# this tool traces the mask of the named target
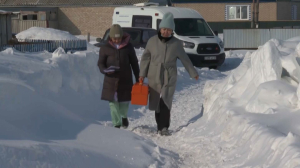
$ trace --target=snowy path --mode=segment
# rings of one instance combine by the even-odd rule
[[[218,152],[218,150],[210,140],[211,139],[205,137],[194,139],[195,138],[187,139],[182,136],[181,132],[184,132],[185,128],[189,125],[198,120],[201,120],[203,116],[203,112],[202,105],[204,100],[203,93],[203,88],[206,81],[202,81],[197,84],[192,85],[185,88],[181,91],[176,93],[174,100],[173,108],[171,112],[171,123],[170,130],[173,131],[172,136],[158,136],[156,133],[156,124],[154,116],[154,112],[143,109],[145,114],[144,116],[138,119],[131,121],[129,129],[141,136],[151,139],[155,143],[160,147],[171,151],[176,153],[180,156],[180,160],[178,160],[178,167],[190,167],[188,168],[197,167],[210,167],[209,163],[205,163],[201,158],[209,156],[202,156],[206,154],[216,156]],[[220,159],[214,156],[211,161],[211,166],[216,164],[212,162],[216,162]],[[197,146],[193,146],[194,143],[200,144]],[[188,141],[191,143],[184,143],[184,141]]]
[[[180,158],[177,161],[178,167],[182,168],[217,167],[222,161],[222,157],[218,155],[220,152],[220,147],[216,146],[219,144],[212,141],[214,137],[205,135],[207,126],[206,123],[206,117],[203,113],[203,103],[205,98],[203,95],[203,91],[205,84],[208,80],[217,80],[225,78],[229,73],[239,65],[245,53],[236,55],[232,54],[234,58],[230,58],[219,68],[221,72],[213,70],[204,69],[198,70],[200,76],[200,80],[196,82],[190,82],[179,77],[177,83],[181,83],[181,88],[177,88],[174,96],[173,105],[171,113],[171,124],[169,129],[172,131],[172,136],[160,136],[156,134],[156,125],[154,112],[148,110],[144,107],[135,110],[143,115],[139,118],[135,118],[130,121],[130,125],[128,129],[143,137],[151,140],[161,148],[166,149],[178,154]],[[187,75],[183,67],[178,67],[178,75],[183,74]],[[186,128],[189,127],[194,127],[193,122],[200,121],[196,128]],[[185,131],[191,131],[188,133]]]

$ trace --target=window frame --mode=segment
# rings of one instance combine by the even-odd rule
[[[292,20],[297,20],[297,11],[298,13],[297,9],[297,5],[293,4],[292,7],[291,12],[292,10]]]
[[[244,21],[249,20],[251,19],[250,12],[250,6],[248,5],[226,5],[226,13],[227,17],[226,15],[226,20],[235,21],[233,20],[240,21]],[[235,15],[235,19],[230,19],[229,15],[230,11],[230,7],[240,7],[240,17],[238,20]],[[241,13],[242,9],[242,7],[247,7],[247,18],[245,19],[240,18],[242,17]]]
[[[150,15],[133,15],[132,18],[132,22],[131,26],[133,27],[137,27],[139,26],[135,26],[135,24],[134,20],[140,18],[145,19],[149,19],[150,21],[150,27],[142,27],[145,28],[152,28],[153,22],[152,24],[153,20],[153,17]]]
[[[162,19],[158,19],[156,20],[157,26],[157,30],[159,30],[159,24],[161,23]]]
[[[38,15],[36,14],[23,14],[22,16],[22,20],[27,21],[37,21],[38,19]],[[32,19],[30,19],[28,18],[32,18]],[[33,19],[33,18],[37,18],[35,19]],[[29,17],[30,16],[32,17]]]

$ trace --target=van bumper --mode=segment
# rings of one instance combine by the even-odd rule
[[[220,66],[224,63],[225,57],[225,53],[223,53],[215,55],[210,55],[204,56],[206,55],[201,55],[191,54],[187,53],[187,54],[189,57],[194,66],[199,67],[207,67]],[[217,58],[214,60],[206,60],[205,57],[212,57],[210,56],[214,56]]]

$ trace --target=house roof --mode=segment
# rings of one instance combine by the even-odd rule
[[[0,0],[0,6],[81,6],[100,5],[106,6],[115,5],[131,5],[137,3],[148,2],[148,0]]]
[[[13,12],[8,11],[0,10],[0,14],[11,14]]]

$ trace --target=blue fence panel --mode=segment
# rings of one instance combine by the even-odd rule
[[[65,52],[72,51],[82,51],[87,50],[87,44],[86,40],[49,40],[31,39],[27,39],[23,40],[18,40],[23,42],[19,43],[21,44],[11,45],[4,45],[0,46],[0,51],[2,51],[10,47],[12,47],[19,51],[24,52],[38,52],[46,50],[46,51],[50,52],[54,52],[58,47],[62,47],[65,51]]]

